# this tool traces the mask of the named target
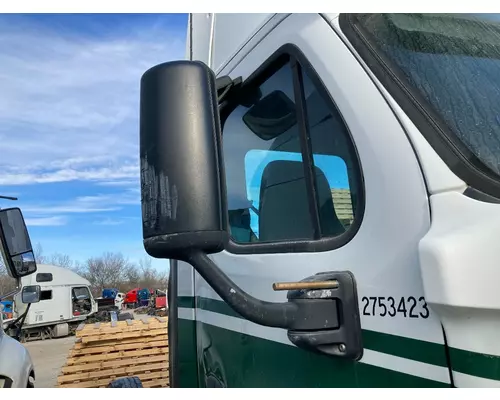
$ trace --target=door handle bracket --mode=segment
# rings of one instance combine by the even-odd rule
[[[356,283],[354,276],[350,271],[333,271],[320,273],[307,278],[299,282],[277,283],[273,285],[273,290],[288,290],[287,297],[289,302],[296,304],[303,319],[302,323],[288,330],[288,339],[297,346],[315,352],[352,360],[360,360],[363,354],[363,348]]]

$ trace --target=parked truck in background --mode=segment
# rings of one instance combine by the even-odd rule
[[[95,299],[98,307],[98,312],[105,311],[121,311],[125,298],[125,294],[117,290],[119,289],[114,289],[104,288],[101,296]]]
[[[44,264],[38,264],[36,273],[21,278],[22,287],[26,286],[39,285],[41,292],[39,302],[32,305],[27,315],[22,328],[20,341],[28,341],[34,339],[48,339],[67,336],[74,333],[79,324],[97,312],[98,308],[90,290],[90,282],[67,268]],[[26,306],[22,301],[20,292],[14,296],[14,316],[22,315],[26,310]]]

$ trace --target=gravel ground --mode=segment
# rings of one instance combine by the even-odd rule
[[[65,363],[70,350],[75,341],[75,336],[70,336],[62,338],[45,340],[32,341],[24,344],[32,358],[35,368],[35,387],[42,388],[54,388],[57,383],[57,378],[62,367]]]

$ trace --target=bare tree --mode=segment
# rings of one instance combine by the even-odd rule
[[[128,287],[124,290],[130,289],[134,287],[136,287],[140,285],[141,277],[136,265],[130,264],[127,268],[125,272],[126,286]]]
[[[3,258],[2,258],[0,254],[0,295],[9,293],[15,289],[17,285],[16,280],[8,275],[6,266],[5,266]]]
[[[73,269],[73,268],[75,264],[68,254],[63,254],[59,253],[55,253],[48,257],[48,263],[53,265],[62,267],[64,268]]]
[[[86,263],[84,276],[92,285],[96,293],[100,293],[104,288],[117,287],[123,282],[126,271],[130,264],[126,258],[120,253],[115,253],[107,252],[101,256],[88,259]]]
[[[163,273],[159,271],[152,266],[151,258],[145,257],[139,261],[139,267],[141,274],[140,286],[151,289],[160,289],[164,290],[168,283],[168,276],[166,272]]]
[[[43,248],[40,242],[38,242],[33,250],[35,258],[36,263],[39,264],[43,264],[47,261],[46,258],[43,253]]]

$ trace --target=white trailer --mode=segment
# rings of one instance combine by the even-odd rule
[[[32,304],[24,323],[22,339],[26,340],[37,337],[41,339],[66,336],[88,317],[97,311],[97,305],[90,291],[90,282],[69,269],[52,265],[38,264],[37,273],[21,278],[21,286],[40,285],[41,289],[40,302]],[[27,306],[21,302],[21,293],[14,295],[14,315],[21,315],[25,310]]]

